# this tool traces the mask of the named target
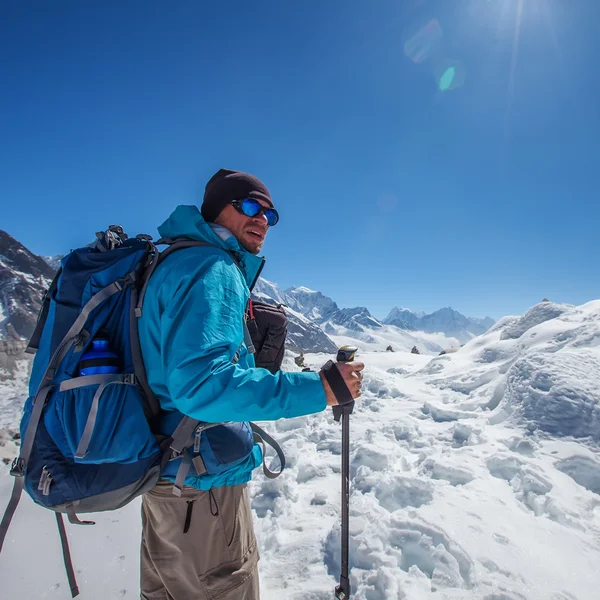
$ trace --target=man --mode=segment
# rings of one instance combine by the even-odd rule
[[[200,212],[196,206],[179,206],[159,229],[161,237],[193,239],[210,244],[173,251],[157,268],[150,282],[139,327],[142,351],[150,385],[166,413],[160,425],[161,432],[169,436],[184,415],[209,423],[233,422],[205,431],[190,451],[203,460],[192,464],[179,497],[172,492],[182,458],[169,464],[160,483],[142,499],[141,597],[146,600],[259,600],[258,555],[246,485],[263,458],[260,447],[254,444],[247,421],[289,418],[318,412],[338,403],[322,373],[273,373],[256,367],[245,345],[243,320],[248,298],[265,261],[258,257],[269,228],[277,223],[279,217],[266,186],[253,175],[221,169],[208,182]],[[363,363],[338,364],[339,371],[354,399],[360,395]]]

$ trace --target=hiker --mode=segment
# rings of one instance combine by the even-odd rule
[[[276,372],[256,367],[245,343],[243,321],[250,292],[265,262],[258,257],[269,228],[277,224],[279,217],[266,186],[253,175],[221,169],[207,183],[201,210],[194,206],[179,206],[158,230],[162,238],[199,240],[211,245],[185,248],[166,257],[153,274],[147,290],[139,326],[141,348],[149,384],[164,411],[157,428],[168,437],[184,415],[209,423],[231,422],[204,431],[197,443],[202,458],[220,465],[218,473],[206,474],[201,461],[194,460],[177,495],[172,492],[184,458],[169,462],[158,485],[142,498],[141,597],[146,600],[201,600],[217,597],[221,600],[255,600],[259,599],[258,554],[246,484],[263,459],[260,446],[254,443],[247,421],[290,418],[319,412],[338,403],[323,372]],[[354,399],[361,395],[362,362],[338,363],[338,370]]]
[[[300,356],[294,357],[294,361],[297,366],[301,368],[304,368],[305,366],[305,359],[303,353],[301,352]]]

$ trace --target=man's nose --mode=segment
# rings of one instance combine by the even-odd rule
[[[268,220],[264,212],[259,213],[261,214],[256,215],[253,219],[262,222],[260,223],[268,227]]]

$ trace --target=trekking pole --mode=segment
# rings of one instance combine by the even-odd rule
[[[335,589],[335,599],[340,600],[348,600],[351,594],[349,576],[349,508],[350,474],[349,470],[350,448],[349,437],[350,433],[349,420],[354,408],[354,401],[343,404],[333,406],[333,413],[335,421],[342,421],[342,427],[342,514],[341,537],[341,568],[340,583]],[[338,351],[337,362],[348,362],[352,361],[358,348],[343,345]]]

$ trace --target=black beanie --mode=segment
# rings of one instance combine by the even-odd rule
[[[266,187],[258,178],[246,173],[225,169],[221,169],[213,175],[206,185],[201,211],[203,218],[208,222],[214,222],[225,206],[233,200],[242,199],[250,197],[266,201],[273,207],[270,193]]]

